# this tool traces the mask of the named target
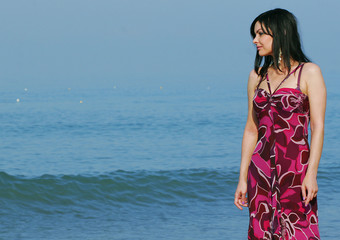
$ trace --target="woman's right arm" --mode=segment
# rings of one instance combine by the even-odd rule
[[[253,110],[253,100],[255,92],[255,89],[259,81],[259,77],[254,70],[249,75],[247,91],[248,89],[248,115],[247,120],[244,131],[242,143],[241,161],[240,168],[239,180],[237,188],[235,194],[235,198],[234,203],[240,210],[244,209],[241,207],[247,207],[248,205],[246,196],[247,190],[247,180],[248,168],[250,163],[251,157],[255,148],[258,136],[258,127],[257,120],[255,114]]]

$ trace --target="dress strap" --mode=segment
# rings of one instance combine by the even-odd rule
[[[268,88],[270,95],[272,95],[271,89],[268,76],[268,71],[266,74],[266,80]]]
[[[262,77],[257,85],[256,89],[258,90],[259,87],[262,82],[262,81],[266,78]]]
[[[274,93],[278,90],[283,83],[287,79],[295,72],[301,67],[304,65],[302,64],[299,65],[291,72],[284,78],[273,92]],[[269,79],[267,74],[267,82],[270,89]]]
[[[297,84],[297,89],[300,90],[301,90],[300,87],[300,82],[301,74],[303,67],[304,64],[301,64],[301,66],[299,72]]]

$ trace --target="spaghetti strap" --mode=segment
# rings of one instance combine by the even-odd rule
[[[257,85],[256,90],[260,89],[259,88],[260,83],[261,84],[264,79],[264,77],[262,77]]]
[[[297,89],[300,90],[301,90],[300,87],[300,82],[301,74],[304,64],[301,64],[301,66],[299,72],[297,84]]]
[[[266,75],[267,84],[269,91],[270,95],[272,95],[271,89],[268,76],[268,71]],[[275,91],[274,90],[274,92],[275,92]]]
[[[273,92],[271,92],[269,80],[268,76],[268,72],[266,76],[267,80],[268,87],[271,95],[275,93],[285,81],[287,79],[295,72],[304,65],[302,64],[299,65],[291,72],[283,79]],[[301,71],[300,72],[301,74]]]

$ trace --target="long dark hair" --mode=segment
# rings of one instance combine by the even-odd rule
[[[291,66],[290,61],[292,59],[300,63],[305,62],[310,62],[303,52],[301,46],[300,38],[297,27],[297,21],[294,15],[288,11],[280,8],[277,8],[263,13],[256,17],[252,23],[250,29],[250,33],[254,39],[256,34],[255,35],[254,28],[256,23],[259,22],[260,23],[264,33],[269,35],[273,37],[273,42],[272,46],[273,52],[273,56],[260,56],[258,52],[257,52],[254,65],[254,68],[257,74],[263,78],[267,71],[272,64],[274,68],[282,71],[280,68],[278,63],[280,52],[281,50],[281,58],[284,64],[288,69],[288,74],[291,70]],[[262,61],[263,63],[261,70],[259,71]]]

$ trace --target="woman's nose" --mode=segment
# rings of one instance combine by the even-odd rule
[[[253,40],[253,43],[256,44],[258,43],[257,37],[256,36]]]

